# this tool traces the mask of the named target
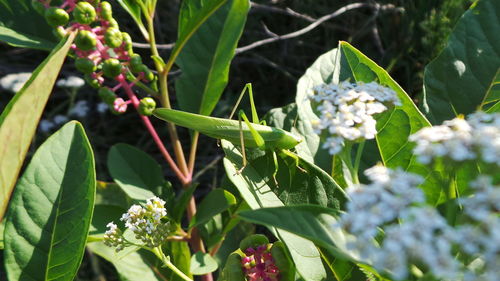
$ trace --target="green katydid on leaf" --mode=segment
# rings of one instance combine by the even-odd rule
[[[5,241],[5,266],[9,280],[62,280],[72,281],[75,277],[83,257],[90,224],[92,219],[94,204],[96,180],[93,154],[90,144],[80,123],[73,121],[68,123],[46,140],[36,152],[17,185],[7,215],[4,235]]]
[[[7,206],[10,195],[14,186],[23,162],[36,129],[37,125],[63,63],[69,50],[74,38],[74,34],[70,34],[69,37],[65,38],[53,51],[49,56],[33,73],[31,77],[25,85],[14,97],[5,108],[0,116],[0,145],[3,149],[0,152],[0,220],[1,220]]]
[[[449,38],[448,44],[439,56],[426,67],[424,77],[424,103],[426,107],[427,114],[434,124],[439,124],[460,114],[468,114],[474,112],[478,107],[485,109],[487,105],[495,103],[500,100],[499,90],[490,92],[492,81],[498,81],[498,72],[500,68],[500,22],[500,0],[479,0],[461,18]]]

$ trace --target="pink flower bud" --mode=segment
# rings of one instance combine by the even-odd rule
[[[248,281],[279,281],[279,270],[275,263],[275,262],[267,245],[261,245],[256,248],[247,248],[245,251],[246,257],[243,257],[241,260],[242,267]]]
[[[122,98],[118,98],[114,100],[113,106],[114,110],[120,113],[124,113],[127,110],[128,102],[125,102]]]

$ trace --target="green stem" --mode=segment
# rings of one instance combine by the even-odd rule
[[[171,270],[180,277],[184,280],[189,281],[194,281],[186,275],[173,264],[171,262],[169,258],[165,256],[160,246],[152,249],[152,252],[162,261],[165,266]]]
[[[354,170],[356,174],[357,176],[359,172],[359,168],[365,144],[365,141],[363,141],[358,144],[356,154],[354,166]]]
[[[344,148],[341,153],[340,156],[349,171],[351,178],[352,182],[355,184],[359,184],[358,172],[355,168],[352,162],[352,153],[351,155],[353,143],[351,142],[346,142]]]
[[[452,226],[455,225],[456,215],[456,208],[454,200],[452,200],[456,198],[456,173],[452,172],[447,186],[447,190],[445,190],[446,195],[447,199],[446,208],[446,216],[448,224]]]

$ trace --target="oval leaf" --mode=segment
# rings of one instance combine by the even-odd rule
[[[5,263],[9,280],[66,280],[70,281],[74,279],[82,259],[92,216],[96,183],[94,161],[91,148],[82,126],[76,122],[70,122],[50,137],[36,152],[22,177],[20,178],[13,196],[6,220],[5,235]]]
[[[195,215],[192,219],[190,223],[190,228],[195,227],[199,225],[207,222],[214,216],[228,209],[232,205],[236,204],[236,198],[229,192],[225,190],[221,189],[215,189],[209,193],[197,207],[197,211]]]
[[[213,272],[218,269],[218,264],[216,260],[209,254],[200,252],[196,252],[191,258],[190,268],[190,272],[194,275],[202,275],[207,274]]]
[[[500,68],[500,22],[500,0],[482,0],[477,2],[461,18],[449,38],[448,44],[439,56],[426,67],[424,77],[425,97],[424,101],[427,106],[428,114],[434,124],[440,124],[445,120],[451,119],[460,114],[468,114],[476,111],[477,107],[481,107],[500,99],[497,91],[490,91],[491,86]]]
[[[10,196],[33,136],[36,130],[37,125],[54,84],[74,38],[73,33],[67,39],[63,40],[60,44],[38,68],[33,73],[31,77],[21,90],[19,91],[4,109],[0,117],[0,162],[0,184],[1,188],[0,199],[0,220],[2,219]]]
[[[107,166],[111,175],[114,180],[125,192],[132,200],[146,200],[154,196],[156,192],[160,190],[165,183],[160,166],[153,158],[146,153],[132,146],[125,144],[115,144],[110,150],[108,154]]]
[[[212,15],[201,26],[191,37],[176,60],[176,64],[183,70],[180,78],[176,80],[176,90],[180,109],[204,115],[210,115],[218,101],[227,83],[230,64],[239,39],[242,33],[250,5],[248,0],[230,0]],[[190,10],[199,5],[198,1],[184,1],[181,12],[181,18],[187,15],[186,9]],[[185,24],[179,28],[184,31],[190,23],[181,19],[180,24]]]

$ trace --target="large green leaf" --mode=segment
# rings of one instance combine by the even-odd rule
[[[157,259],[150,253],[145,250],[139,250],[131,248],[127,248],[117,254],[114,249],[105,245],[101,242],[91,242],[87,247],[94,253],[100,256],[113,264],[117,271],[121,281],[135,281],[139,280],[144,281],[163,281],[170,280],[162,268],[161,270],[161,265]]]
[[[0,0],[0,40],[8,43],[14,46],[39,49],[50,50],[58,43],[55,37],[52,33],[53,28],[48,25],[43,17],[32,8],[31,4],[31,0]]]
[[[269,174],[263,174],[253,162],[248,163],[245,169],[240,173],[237,172],[242,164],[242,158],[238,149],[228,141],[222,140],[221,143],[226,155],[224,162],[226,173],[230,180],[238,189],[241,195],[252,209],[257,209],[267,207],[275,207],[284,206],[284,204],[272,190],[268,183],[272,181]],[[297,267],[297,270],[304,279],[309,280],[326,280],[326,272],[321,262],[320,254],[314,244],[289,232],[280,230],[275,230],[276,235],[286,244]],[[272,174],[272,170],[266,169],[268,171]]]
[[[20,179],[15,190],[6,219],[5,236],[5,263],[9,280],[73,280],[83,257],[84,250],[93,211],[96,184],[94,159],[90,144],[81,125],[76,122],[70,122],[61,129],[52,135],[36,152],[23,175]]]
[[[334,230],[334,226],[337,222],[336,217],[338,213],[330,209],[318,206],[310,205],[300,205],[298,206],[291,206],[268,208],[240,212],[238,215],[245,220],[254,223],[261,224],[278,228],[285,230],[305,238],[330,251],[334,256],[350,259],[354,259],[354,254],[348,250],[346,245],[347,239],[345,235],[340,230]]]
[[[439,124],[443,121],[454,118],[457,114],[468,114],[489,103],[499,100],[500,96],[489,91],[491,84],[500,68],[500,17],[500,0],[479,0],[461,18],[449,38],[448,44],[439,56],[426,67],[424,76],[425,98],[424,102],[427,106],[427,114],[435,124]]]
[[[132,200],[146,200],[154,196],[162,187],[165,183],[160,166],[153,158],[144,152],[132,146],[125,144],[117,144],[110,148],[108,155],[107,165],[111,175],[114,180],[125,192]]]
[[[236,198],[229,192],[225,190],[221,189],[215,189],[208,194],[199,205],[197,211],[195,215],[192,219],[190,223],[190,228],[195,227],[199,225],[207,222],[214,216],[226,210],[233,205],[236,204]]]
[[[248,0],[230,0],[211,16],[191,37],[176,60],[176,64],[183,70],[180,78],[176,80],[176,91],[180,108],[184,110],[205,115],[210,115],[218,101],[227,83],[230,64],[239,39],[242,33],[250,5]],[[181,9],[180,34],[184,34],[194,21],[199,19],[195,17],[187,21],[183,17],[191,16],[190,11],[196,10],[201,4],[208,5],[208,1],[193,0],[195,1],[184,1]],[[219,1],[210,1],[214,3]]]
[[[31,77],[21,90],[14,97],[5,108],[0,116],[0,159],[0,220],[2,219],[11,193],[14,186],[31,141],[44,108],[60,70],[74,38],[74,34],[65,39],[60,44],[38,68],[33,73]]]

